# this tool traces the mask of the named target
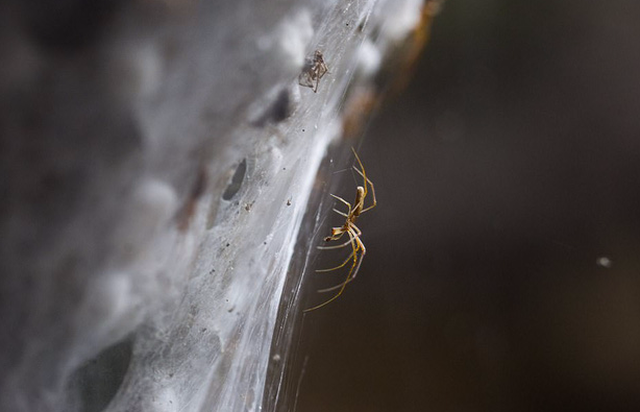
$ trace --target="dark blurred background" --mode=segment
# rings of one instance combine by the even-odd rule
[[[298,353],[308,357],[297,402],[297,411],[640,411],[640,84],[640,2],[634,0],[448,1],[435,22],[430,43],[406,92],[389,103],[369,127],[360,155],[377,189],[379,206],[359,219],[368,253],[357,279],[337,302],[306,316]]]

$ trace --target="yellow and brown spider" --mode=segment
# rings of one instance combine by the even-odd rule
[[[363,213],[375,207],[377,203],[374,186],[372,182],[367,178],[365,169],[356,151],[352,148],[355,158],[360,166],[360,170],[355,166],[352,167],[363,179],[363,185],[356,188],[356,196],[353,206],[341,197],[331,194],[332,197],[346,205],[349,210],[345,213],[334,208],[333,211],[346,218],[343,225],[331,228],[331,235],[324,238],[324,242],[336,241],[341,239],[346,233],[350,239],[346,242],[332,246],[319,246],[318,249],[326,250],[343,248],[351,245],[352,251],[342,264],[333,268],[316,270],[316,272],[328,272],[340,269],[352,262],[346,278],[344,282],[332,287],[319,290],[321,293],[339,290],[334,296],[321,304],[303,311],[308,312],[321,308],[338,298],[343,292],[347,284],[355,279],[367,250],[360,237],[362,233],[360,229],[355,225],[357,218]],[[365,208],[365,200],[369,191],[370,187],[373,197],[373,203]]]
[[[312,88],[315,94],[317,91],[320,79],[328,72],[328,68],[324,61],[323,55],[320,50],[316,50],[312,58],[307,58],[298,79],[301,86]]]

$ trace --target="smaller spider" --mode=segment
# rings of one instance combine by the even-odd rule
[[[316,270],[316,272],[328,272],[340,269],[352,262],[345,281],[335,286],[319,290],[321,293],[339,290],[334,296],[325,302],[311,308],[304,310],[304,312],[309,312],[320,308],[328,304],[338,298],[343,292],[347,284],[355,279],[358,272],[366,251],[365,245],[360,238],[362,232],[355,224],[358,217],[363,213],[375,207],[377,203],[374,186],[372,182],[366,176],[365,170],[359,157],[353,148],[351,148],[359,165],[360,169],[355,166],[352,167],[363,179],[363,186],[357,186],[355,200],[353,206],[341,197],[331,194],[332,197],[346,205],[349,210],[345,213],[334,208],[333,211],[345,218],[345,223],[341,226],[331,228],[331,235],[324,238],[324,242],[336,241],[346,234],[349,238],[347,242],[332,246],[319,246],[318,249],[325,250],[336,249],[351,246],[352,251],[342,264],[333,268]],[[373,197],[372,203],[365,208],[365,200],[370,187]]]
[[[328,68],[324,61],[323,55],[320,50],[316,50],[312,58],[307,58],[300,74],[298,78],[300,86],[312,88],[315,94],[317,91],[320,79],[328,72]]]

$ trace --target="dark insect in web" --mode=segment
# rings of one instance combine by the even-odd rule
[[[324,61],[323,55],[320,50],[316,50],[311,58],[307,58],[298,79],[300,86],[312,88],[314,92],[317,92],[320,79],[328,72],[328,68]]]

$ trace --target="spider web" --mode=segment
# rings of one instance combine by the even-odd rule
[[[378,30],[384,21],[393,21],[406,34],[414,27],[421,0],[288,1],[270,2],[244,0],[236,2],[159,2],[123,8],[105,38],[87,54],[41,53],[22,44],[34,71],[50,70],[52,85],[44,90],[28,85],[25,98],[43,117],[34,140],[12,129],[11,143],[38,142],[59,146],[38,148],[48,155],[40,164],[16,160],[16,172],[7,176],[15,187],[49,181],[65,190],[26,196],[7,204],[8,222],[27,222],[2,238],[7,245],[22,244],[32,231],[39,237],[25,253],[3,254],[3,327],[13,333],[2,337],[4,375],[0,381],[0,409],[10,411],[249,411],[293,409],[306,354],[295,353],[302,322],[302,279],[312,275],[317,243],[333,203],[329,196],[332,166],[348,164],[350,141],[334,149],[330,145],[343,135],[350,102],[361,84],[371,83],[382,57],[395,39]],[[322,79],[318,94],[296,83],[306,57],[321,48],[330,71]],[[28,146],[18,153],[35,152]],[[31,71],[15,78],[29,78]]]

